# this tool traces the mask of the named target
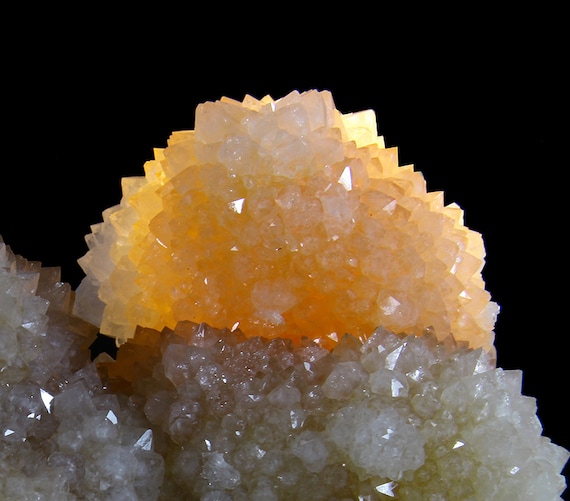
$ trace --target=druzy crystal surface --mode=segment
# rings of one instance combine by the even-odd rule
[[[152,431],[143,413],[139,412],[122,396],[105,391],[96,366],[91,360],[89,347],[96,337],[98,328],[71,314],[73,295],[69,285],[60,281],[60,268],[47,267],[14,254],[0,239],[0,498],[4,501],[36,500],[46,501],[158,499],[164,468],[164,458],[152,450]]]
[[[481,277],[485,254],[481,236],[464,226],[460,207],[443,204],[443,193],[427,193],[423,177],[410,166],[398,166],[396,149],[384,147],[372,110],[344,115],[336,109],[330,92],[308,91],[283,97],[206,102],[197,108],[195,130],[174,132],[166,146],[144,165],[145,176],[122,179],[123,197],[87,235],[88,251],[79,261],[86,275],[76,292],[60,280],[59,271],[16,255],[0,240],[0,500],[195,500],[208,501],[305,500],[371,501],[391,499],[414,501],[560,500],[567,483],[561,474],[570,453],[543,435],[534,398],[521,393],[522,372],[496,367],[493,328],[498,311]],[[99,332],[117,340],[116,359],[102,352],[92,361],[90,347]]]
[[[171,466],[163,487],[174,499],[313,500],[362,500],[401,499],[490,500],[557,499],[565,485],[560,473],[569,453],[542,436],[534,398],[521,395],[521,371],[498,369],[483,349],[459,348],[451,337],[440,344],[430,330],[421,337],[396,335],[379,327],[363,342],[347,333],[331,352],[309,340],[297,345],[284,338],[245,337],[242,333],[215,329],[205,324],[182,322],[173,330],[139,329],[134,338],[119,349],[117,360],[100,364],[110,387],[136,396],[156,432],[170,437],[163,444],[166,464]]]
[[[238,325],[247,336],[285,337],[296,339],[306,336],[332,346],[347,331],[358,337],[367,335],[379,325],[396,332],[420,335],[429,325],[441,340],[449,334],[475,348],[492,349],[497,305],[491,301],[481,276],[485,256],[481,235],[463,226],[463,211],[454,204],[445,206],[442,192],[427,193],[424,177],[411,166],[398,166],[397,148],[385,148],[383,138],[377,135],[375,115],[371,110],[343,115],[336,109],[330,92],[293,92],[280,100],[245,98],[243,102],[226,99],[197,106],[194,130],[173,133],[166,148],[155,151],[155,159],[146,163],[144,177],[123,178],[121,203],[105,211],[103,220],[86,239],[90,250],[79,262],[87,275],[78,291],[79,314],[101,326],[101,331],[122,343],[133,335],[137,324],[158,329],[188,319],[222,328]]]

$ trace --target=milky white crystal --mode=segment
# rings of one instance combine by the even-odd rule
[[[153,429],[171,437],[164,450],[167,469],[162,490],[174,499],[248,499],[262,492],[266,499],[379,500],[389,498],[407,500],[559,500],[566,483],[560,473],[570,456],[569,452],[543,436],[534,399],[521,394],[522,372],[500,369],[483,349],[459,348],[452,338],[440,344],[430,331],[422,337],[397,335],[379,327],[363,342],[346,334],[331,352],[310,341],[295,347],[288,339],[246,338],[240,331],[218,330],[204,324],[185,322],[159,333],[143,328],[119,350],[117,360],[100,363],[110,388],[117,385],[142,404]]]
[[[69,285],[60,281],[59,268],[45,267],[14,254],[0,239],[0,500],[7,501],[35,500],[42,501],[75,501],[88,499],[157,500],[164,470],[163,458],[153,450],[152,432],[144,415],[121,402],[119,396],[106,393],[95,364],[91,362],[89,346],[95,339],[97,328],[71,314],[73,295]]]

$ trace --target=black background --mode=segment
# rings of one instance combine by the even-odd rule
[[[61,266],[63,280],[76,287],[84,274],[75,261],[87,251],[83,236],[101,219],[101,211],[119,202],[121,177],[143,175],[142,164],[153,157],[153,147],[164,147],[171,130],[193,129],[196,105],[225,96],[242,100],[244,95],[282,97],[293,90],[329,89],[340,112],[375,109],[379,132],[390,146],[399,146],[400,164],[412,164],[425,175],[429,191],[444,190],[447,203],[456,202],[464,210],[466,226],[482,233],[488,255],[484,275],[488,291],[501,308],[495,331],[499,367],[523,370],[523,393],[536,398],[545,436],[570,450],[568,427],[568,284],[566,239],[567,159],[560,149],[567,144],[566,80],[561,13],[543,8],[502,14],[493,10],[421,11],[406,7],[399,12],[380,3],[368,11],[319,7],[315,12],[294,4],[270,11],[242,5],[221,8],[214,5],[195,11],[174,6],[123,11],[84,6],[82,11],[32,10],[19,12],[11,6],[5,13],[1,55],[3,145],[0,160],[0,234],[14,252],[48,266]]]

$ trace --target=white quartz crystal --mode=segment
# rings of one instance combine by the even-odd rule
[[[120,349],[117,361],[103,354],[92,363],[88,351],[97,329],[70,313],[74,297],[67,284],[60,282],[58,270],[25,260],[0,242],[0,499],[8,501],[143,500],[344,500],[560,500],[566,484],[561,472],[570,453],[542,435],[535,399],[521,394],[522,372],[496,368],[486,351],[458,347],[451,337],[439,343],[429,330],[421,337],[396,335],[380,327],[363,342],[347,333],[332,352],[309,340],[296,347],[286,339],[244,338],[236,327],[232,332],[190,322],[160,332],[144,329]]]
[[[155,333],[154,349],[164,355],[148,361],[139,381],[132,385],[130,397],[142,402],[152,429],[166,437],[163,451],[166,467],[162,492],[179,499],[262,499],[262,493],[268,499],[377,500],[390,498],[408,500],[442,499],[449,500],[526,500],[529,492],[534,492],[532,499],[559,500],[566,483],[561,473],[570,453],[543,436],[534,399],[521,394],[521,371],[496,368],[486,351],[457,347],[452,337],[439,344],[429,331],[422,337],[396,335],[379,327],[364,343],[347,333],[331,353],[310,341],[296,347],[284,339],[244,338],[239,331],[217,330],[203,324],[184,323],[173,329]],[[148,329],[140,342],[136,337],[119,350],[118,360],[104,363],[105,370],[116,370],[111,386],[130,376],[131,363],[119,355],[127,347],[132,361],[142,357],[153,329]]]
[[[94,340],[98,329],[70,314],[73,298],[69,285],[59,281],[59,269],[45,268],[16,255],[0,240],[0,497],[1,501],[150,500],[158,499],[164,471],[164,458],[153,449],[152,434],[145,417],[122,397],[105,392],[99,373],[90,359],[89,346]]]

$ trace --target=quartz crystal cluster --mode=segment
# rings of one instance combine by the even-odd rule
[[[279,100],[245,98],[243,103],[224,98],[197,107],[195,130],[173,133],[166,148],[155,152],[155,159],[146,163],[144,177],[123,178],[121,203],[106,210],[87,238],[89,252],[79,260],[86,276],[78,291],[78,313],[101,327],[101,332],[118,339],[119,344],[132,336],[137,325],[160,329],[188,319],[222,328],[238,325],[247,336],[300,338],[306,336],[332,346],[346,331],[363,338],[380,325],[392,331],[418,335],[429,325],[441,340],[449,334],[475,348],[492,349],[497,305],[491,301],[481,276],[485,256],[481,235],[463,226],[463,211],[454,204],[444,206],[442,192],[427,193],[424,177],[411,166],[398,166],[397,148],[386,148],[382,137],[377,135],[375,114],[372,110],[343,115],[336,109],[330,92],[309,91],[304,93],[294,92]]]
[[[556,500],[566,484],[560,474],[569,452],[542,436],[534,398],[521,395],[521,371],[498,369],[483,349],[459,348],[451,336],[439,344],[430,330],[422,336],[399,336],[379,327],[363,342],[347,333],[331,351],[306,338],[299,346],[284,338],[245,337],[240,331],[219,330],[202,323],[180,322],[174,330],[139,329],[133,338],[119,349],[117,360],[100,363],[110,388],[134,397],[148,418],[155,436],[164,436],[160,447],[168,468],[163,487],[164,499],[269,500],[373,500],[392,499],[415,500]]]
[[[144,164],[145,176],[122,179],[123,197],[86,236],[88,251],[79,261],[86,275],[76,291],[60,280],[59,268],[47,268],[14,254],[0,239],[0,499],[8,501],[135,500],[265,501],[294,500],[559,501],[567,485],[562,473],[570,452],[543,436],[534,398],[521,394],[521,371],[496,367],[493,330],[498,309],[481,280],[485,254],[481,236],[463,225],[461,208],[443,203],[443,193],[427,193],[423,177],[410,166],[399,166],[395,148],[385,148],[372,111],[341,115],[328,92],[312,90],[283,97],[206,102],[197,108],[195,130],[174,132],[166,148],[155,150],[155,159]],[[116,339],[116,359],[102,352],[93,359],[90,348],[98,333]]]
[[[73,295],[69,285],[61,282],[59,268],[42,266],[16,255],[0,240],[0,500],[5,501],[39,500],[44,501],[157,499],[164,471],[164,458],[152,450],[153,433],[143,413],[139,412],[122,396],[105,391],[96,366],[91,360],[89,346],[96,339],[97,328],[71,314]]]

